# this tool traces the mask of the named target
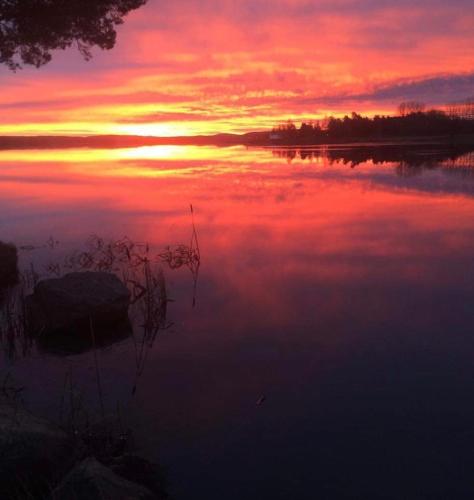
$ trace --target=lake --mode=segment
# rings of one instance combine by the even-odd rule
[[[164,327],[142,350],[131,337],[94,352],[60,353],[33,346],[1,357],[1,372],[24,388],[22,396],[29,409],[58,421],[68,376],[90,412],[99,412],[96,365],[100,367],[103,398],[108,412],[119,406],[141,454],[165,466],[170,492],[175,500],[308,499],[424,499],[471,498],[474,451],[474,154],[468,150],[454,152],[442,146],[331,146],[314,150],[294,148],[264,149],[162,146],[132,149],[0,151],[0,240],[18,245],[21,270],[32,270],[41,278],[64,272],[67,257],[91,244],[91,234],[105,242],[132,241],[148,249],[156,265],[162,268],[169,299]],[[166,249],[189,244],[195,224],[200,254],[199,266],[171,266],[157,256]]]

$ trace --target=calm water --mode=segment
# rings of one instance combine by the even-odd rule
[[[167,245],[187,243],[191,235],[190,203],[194,206],[201,256],[195,308],[193,304],[193,277],[188,269],[164,269],[169,294],[173,299],[167,314],[172,326],[161,332],[148,351],[135,396],[131,393],[136,376],[136,349],[129,339],[98,352],[106,402],[111,409],[120,402],[143,454],[166,465],[171,492],[176,500],[307,499],[423,499],[472,498],[474,445],[474,159],[467,153],[456,160],[450,152],[425,148],[412,151],[336,149],[321,152],[232,148],[153,147],[127,150],[95,151],[88,150],[0,152],[0,238],[26,248],[20,252],[23,269],[33,263],[37,271],[46,277],[48,264],[60,262],[92,234],[111,239],[128,238],[147,243],[156,254]],[[98,407],[93,353],[64,357],[35,350],[27,355],[0,361],[3,373],[10,371],[19,385],[25,385],[24,398],[31,410],[57,419],[65,374],[70,372],[91,407]],[[59,244],[46,244],[51,235]]]

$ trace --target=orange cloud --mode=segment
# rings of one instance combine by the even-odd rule
[[[250,1],[180,0],[173,3],[151,0],[147,5],[130,16],[120,31],[115,51],[95,54],[93,62],[85,63],[75,52],[59,53],[51,64],[39,71],[28,69],[12,75],[3,67],[0,88],[0,134],[37,133],[128,133],[167,135],[242,131],[265,128],[290,117],[297,119],[319,118],[329,113],[362,112],[387,113],[408,96],[436,104],[474,95],[474,46],[473,42],[474,14],[468,0],[456,0],[448,4],[436,0],[416,2],[360,1],[346,0],[309,2],[305,0]]]

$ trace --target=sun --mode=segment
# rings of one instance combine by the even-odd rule
[[[185,123],[173,122],[167,122],[165,123],[154,123],[132,124],[116,124],[111,127],[115,133],[123,135],[151,136],[166,137],[183,136],[194,135],[194,129]]]

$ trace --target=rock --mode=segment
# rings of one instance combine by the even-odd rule
[[[4,498],[23,498],[22,494],[28,493],[40,496],[39,492],[48,489],[49,485],[55,483],[68,469],[72,464],[73,442],[69,436],[58,427],[47,421],[34,416],[29,413],[20,406],[0,397],[0,482],[2,494],[8,495]]]
[[[93,458],[88,458],[73,468],[70,472],[53,492],[51,496],[52,500],[157,500],[152,492],[145,487],[122,478]]]
[[[108,464],[112,471],[124,478],[130,481],[144,485],[152,491],[159,500],[165,500],[169,498],[167,492],[167,483],[165,471],[162,467],[136,455],[126,453],[119,456],[114,457]]]
[[[129,333],[128,308],[130,301],[130,293],[125,285],[113,274],[102,272],[67,273],[63,278],[42,280],[36,285],[33,295],[29,296],[26,301],[29,314],[29,325],[33,333],[40,333],[43,340],[56,333],[59,339],[64,338],[64,333],[72,333],[81,336],[89,343],[93,341],[101,346],[101,340],[109,335],[113,336],[118,333],[120,338],[124,337],[123,332]],[[92,320],[93,330],[89,327]]]
[[[109,462],[112,457],[121,456],[125,451],[129,442],[130,432],[128,429],[124,428],[121,420],[116,413],[105,415],[98,420],[88,421],[81,434],[81,436],[87,451],[87,455],[95,456],[102,464],[109,466]]]
[[[18,282],[18,259],[17,250],[15,246],[11,244],[6,244],[0,241],[0,290],[16,285]]]

